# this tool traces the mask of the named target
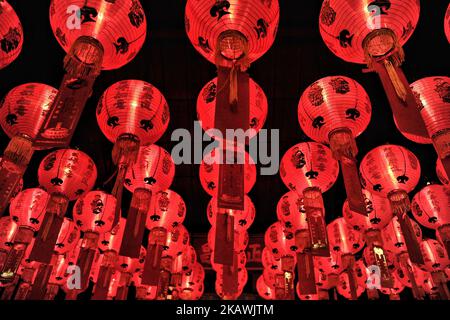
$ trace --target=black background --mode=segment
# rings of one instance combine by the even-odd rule
[[[391,112],[380,82],[376,74],[365,74],[361,72],[363,66],[344,62],[334,55],[324,44],[319,33],[318,18],[322,0],[280,0],[280,23],[276,40],[269,52],[251,66],[249,74],[265,91],[270,104],[265,129],[280,129],[280,158],[293,144],[309,140],[302,132],[297,120],[297,106],[299,98],[308,85],[320,78],[331,75],[346,75],[356,80],[368,91],[373,107],[372,119],[368,128],[357,140],[359,151],[359,160],[372,148],[385,143],[400,144],[412,150],[421,161],[422,175],[418,190],[428,181],[437,181],[435,170],[436,153],[431,145],[417,145],[405,139],[397,130],[393,122]],[[99,98],[106,88],[119,80],[130,79],[144,80],[156,86],[165,96],[169,104],[171,116],[169,128],[164,136],[157,144],[170,151],[174,144],[170,140],[171,132],[177,128],[186,128],[192,131],[196,115],[196,99],[202,87],[216,75],[215,66],[202,57],[189,42],[184,29],[184,9],[186,1],[172,0],[140,0],[146,12],[148,26],[146,43],[133,61],[118,70],[102,72],[95,85],[94,92],[85,109],[71,144],[90,155],[96,163],[98,171],[97,187],[110,191],[111,185],[102,185],[114,172],[111,157],[112,144],[105,138],[98,127],[94,111]],[[0,98],[15,86],[29,82],[42,82],[58,88],[63,75],[63,59],[65,54],[53,35],[48,18],[50,0],[9,0],[23,23],[25,41],[22,53],[12,65],[0,71]],[[403,69],[410,82],[429,76],[448,76],[449,66],[449,46],[444,33],[443,22],[448,0],[421,0],[421,16],[416,30],[405,46],[406,62]],[[191,233],[206,233],[210,227],[206,217],[206,207],[210,197],[202,189],[198,176],[198,165],[179,165],[176,169],[176,177],[171,188],[182,196],[187,205],[187,216],[184,224]],[[279,199],[287,190],[279,176],[258,176],[256,184],[249,194],[256,207],[257,217],[249,233],[263,233],[271,223],[276,222],[276,206]],[[324,195],[326,206],[326,220],[330,221],[342,215],[341,210],[346,194],[340,177],[335,186]],[[25,176],[25,187],[37,187],[37,168],[41,159],[49,152],[36,152]],[[0,147],[3,151],[9,141],[3,131],[0,135]],[[130,194],[126,191],[123,203],[124,215],[129,204]],[[255,293],[254,287],[248,285],[246,292]],[[213,291],[213,282],[207,285],[207,289]]]

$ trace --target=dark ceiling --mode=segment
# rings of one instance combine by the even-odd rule
[[[370,126],[357,140],[360,151],[359,159],[371,149],[385,143],[400,144],[410,149],[419,157],[423,168],[422,187],[427,179],[436,180],[434,169],[436,156],[432,147],[413,144],[404,138],[395,128],[389,106],[378,78],[375,74],[365,74],[361,72],[362,66],[347,63],[334,56],[323,43],[319,33],[318,22],[321,1],[280,0],[281,14],[277,38],[269,52],[253,64],[249,72],[251,76],[264,90],[269,100],[269,112],[265,128],[280,129],[280,149],[281,155],[291,146],[307,139],[300,129],[297,119],[297,105],[301,94],[308,85],[324,76],[341,74],[356,79],[367,90],[373,105],[373,116]],[[109,190],[112,186],[103,184],[114,171],[110,158],[112,145],[98,129],[94,110],[99,97],[108,86],[122,79],[140,79],[151,83],[161,90],[169,103],[171,115],[170,127],[158,144],[170,151],[173,144],[170,140],[171,132],[178,127],[193,130],[193,123],[196,118],[196,98],[202,87],[216,75],[215,66],[204,59],[191,45],[184,31],[184,1],[175,0],[151,1],[141,1],[148,19],[148,35],[143,48],[133,61],[121,69],[102,72],[95,85],[94,92],[85,109],[72,142],[72,147],[78,147],[93,158],[98,168],[97,186]],[[10,0],[22,21],[25,34],[24,46],[20,57],[10,66],[0,72],[0,97],[4,96],[13,87],[28,82],[40,82],[58,87],[63,74],[62,62],[65,54],[56,41],[49,24],[48,13],[50,0]],[[422,11],[418,27],[410,40],[405,46],[406,60],[404,71],[411,82],[427,76],[447,75],[450,69],[449,46],[444,34],[443,19],[448,4],[448,0],[421,1]],[[206,218],[206,206],[210,198],[202,189],[198,176],[198,165],[179,165],[176,170],[176,177],[171,189],[179,193],[186,201],[188,212],[185,224],[189,231],[199,233],[207,232],[210,227]],[[257,209],[257,218],[249,232],[262,233],[276,218],[276,203],[287,190],[278,175],[273,176],[258,176],[257,182],[250,195]],[[334,187],[325,194],[328,221],[340,216],[345,194],[341,177]],[[36,173],[39,162],[47,152],[36,152],[25,178],[25,187],[33,187],[37,185]],[[0,146],[3,151],[9,139],[1,132]],[[124,200],[124,208],[128,207],[129,195]]]

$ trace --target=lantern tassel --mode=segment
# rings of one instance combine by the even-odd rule
[[[79,266],[81,273],[81,288],[87,288],[89,284],[90,273],[94,262],[97,250],[98,244],[99,234],[94,232],[86,232],[84,235],[83,240],[79,254],[77,260],[77,266]]]
[[[376,229],[371,229],[366,232],[366,240],[368,248],[370,248],[370,254],[375,263],[376,266],[379,267],[381,275],[380,280],[382,288],[394,288],[394,280],[389,270],[387,260],[383,246],[383,241],[381,235],[381,231]]]
[[[149,239],[142,277],[142,285],[156,286],[158,285],[160,273],[161,264],[161,260],[163,248],[167,241],[167,230],[163,228],[153,228],[150,233]]]
[[[314,266],[314,262],[311,250],[311,244],[309,232],[308,230],[302,230],[296,232],[295,236],[296,242],[296,246],[300,249],[297,253],[297,267],[298,281],[301,293],[306,295],[313,294],[317,294],[316,283],[315,270]]]

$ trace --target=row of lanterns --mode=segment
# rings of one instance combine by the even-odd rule
[[[138,0],[51,0],[50,23],[56,38],[67,53],[64,63],[65,74],[58,90],[45,84],[29,83],[14,88],[5,97],[0,110],[0,124],[11,140],[3,154],[0,165],[0,211],[5,211],[9,205],[9,215],[0,219],[0,283],[4,288],[2,299],[54,299],[60,287],[69,299],[74,299],[94,282],[93,299],[126,299],[131,282],[137,287],[137,299],[198,299],[202,296],[205,273],[190,242],[189,233],[183,225],[187,208],[181,196],[169,189],[176,173],[170,153],[155,144],[167,129],[170,118],[169,106],[161,92],[151,84],[138,80],[121,80],[108,88],[98,102],[96,114],[102,133],[113,143],[112,160],[116,167],[115,183],[111,191],[94,190],[97,174],[96,165],[83,151],[68,148],[95,80],[103,70],[117,69],[131,61],[143,45],[147,27],[145,14]],[[444,76],[428,77],[409,84],[400,67],[405,57],[402,47],[411,36],[419,19],[420,5],[418,0],[390,0],[356,7],[346,0],[324,0],[319,19],[320,32],[327,46],[339,57],[348,62],[363,64],[379,75],[388,98],[397,128],[406,138],[418,143],[433,145],[438,155],[437,169],[442,185],[429,184],[410,200],[409,193],[418,185],[421,165],[414,154],[402,146],[382,145],[371,150],[358,165],[356,138],[368,127],[372,112],[370,100],[362,85],[345,76],[332,76],[319,79],[305,90],[298,105],[298,116],[301,129],[312,141],[299,143],[288,150],[281,161],[280,177],[290,191],[281,198],[277,208],[278,221],[267,229],[263,257],[264,272],[257,282],[257,292],[265,299],[294,299],[296,293],[300,299],[327,299],[332,288],[347,299],[357,299],[366,289],[370,299],[378,296],[377,288],[395,300],[404,287],[410,287],[416,299],[423,299],[426,294],[441,299],[450,299],[447,286],[450,246],[449,142],[450,114],[448,110],[450,79]],[[207,134],[214,128],[224,134],[227,129],[252,129],[252,137],[263,127],[269,106],[264,91],[247,74],[248,67],[268,50],[275,40],[279,19],[279,5],[277,0],[189,0],[186,5],[185,25],[188,37],[199,53],[217,66],[218,75],[202,89],[197,101],[197,114]],[[222,145],[205,156],[199,170],[201,185],[212,198],[206,213],[212,227],[208,235],[212,265],[216,275],[215,291],[222,299],[236,299],[241,295],[248,279],[245,250],[249,240],[247,230],[255,219],[255,208],[248,194],[256,180],[256,168],[244,145],[221,138]],[[23,34],[19,19],[7,1],[0,1],[0,69],[17,58],[22,46]],[[326,225],[322,194],[336,183],[340,171],[343,176],[347,198],[340,217]],[[22,190],[22,178],[35,150],[55,149],[40,162],[38,173],[39,187]],[[80,7],[80,28],[68,28],[69,4]],[[121,217],[123,186],[133,195],[126,219]],[[422,226],[436,230],[437,240],[423,239],[419,225],[409,216],[410,211]],[[68,267],[79,267],[79,283],[72,284]],[[74,202],[72,219],[65,217],[70,203]],[[149,230],[147,248],[142,247],[145,229]],[[450,30],[448,13],[444,30]]]

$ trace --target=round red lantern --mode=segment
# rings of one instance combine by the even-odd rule
[[[58,92],[55,88],[41,83],[28,83],[17,86],[8,92],[0,106],[0,124],[10,139],[16,136],[26,136],[29,140],[33,140],[36,136],[55,97]]]
[[[230,66],[233,61],[244,61],[246,65],[254,62],[268,50],[274,41],[277,30],[279,18],[279,8],[278,1],[254,1],[244,2],[236,0],[205,0],[199,1],[189,0],[186,5],[185,18],[186,31],[191,42],[197,50],[212,63],[223,66]]]
[[[358,260],[355,264],[354,269],[354,281],[355,293],[352,293],[352,289],[353,285],[350,283],[353,281],[347,272],[342,272],[339,276],[338,283],[336,288],[338,293],[345,298],[350,300],[354,300],[362,295],[366,288],[366,282],[367,278],[366,267],[362,261]]]
[[[420,242],[420,246],[424,259],[425,263],[419,266],[424,270],[430,272],[440,271],[444,271],[446,267],[448,267],[450,263],[449,257],[447,255],[442,245],[437,241],[432,239],[428,239]]]
[[[214,78],[203,87],[197,99],[197,117],[200,122],[203,129],[207,134],[212,135],[212,134],[209,130],[215,128],[216,100],[217,93],[220,88],[217,88],[217,78]],[[248,138],[250,139],[254,137],[264,125],[268,111],[268,104],[266,96],[261,87],[253,80],[249,78],[249,120],[248,127],[252,130],[249,134]]]
[[[236,230],[234,230],[234,252],[238,253],[244,251],[248,245],[249,237],[248,233],[246,231],[240,232]],[[212,226],[208,233],[208,246],[213,250],[215,247],[215,234],[216,230],[215,226]]]
[[[234,229],[238,232],[242,232],[248,229],[252,224],[255,218],[255,214],[256,214],[254,205],[250,198],[245,194],[244,201],[244,210],[234,210],[230,209],[228,213],[229,215],[234,217]],[[207,216],[208,220],[211,225],[215,226],[216,222],[216,216],[219,210],[217,201],[217,197],[212,197],[208,205],[207,210]]]
[[[289,191],[280,199],[277,205],[277,215],[278,219],[283,225],[286,229],[292,232],[299,230],[308,230],[308,225],[306,215],[306,211],[304,207],[302,195],[299,194],[293,191]]]
[[[367,128],[371,117],[371,104],[368,96],[363,87],[354,80],[343,76],[321,78],[308,87],[302,95],[298,107],[298,117],[302,130],[312,139],[320,143],[330,144],[334,158],[340,162],[350,206],[355,211],[365,215],[364,199],[358,178],[356,156],[358,151],[355,138]]]
[[[413,190],[419,181],[421,168],[417,157],[410,151],[403,147],[395,145],[382,145],[368,152],[361,162],[360,169],[361,180],[364,187],[369,191],[374,194],[385,196],[389,199],[393,214],[397,216],[399,222],[403,233],[411,260],[415,263],[423,263],[417,240],[413,235],[414,231],[410,222],[407,218],[407,212],[410,211],[410,205],[409,198],[407,193]]]
[[[391,251],[398,255],[407,252],[406,241],[404,236],[399,222],[397,217],[394,217],[386,227],[382,231],[383,242],[386,248]],[[414,220],[407,217],[411,224],[413,230],[413,234],[419,242],[422,238],[422,231],[420,227]]]
[[[180,195],[175,192],[171,190],[166,190],[157,192],[151,204],[149,213],[147,217],[146,226],[149,230],[159,227],[167,228],[176,226],[184,221],[186,213],[186,206],[184,201]]]
[[[341,217],[336,219],[327,225],[328,239],[329,239],[330,247],[333,251],[337,252],[341,255],[353,255],[360,251],[364,246],[364,237],[360,232],[355,230],[347,223],[345,219]]]
[[[125,229],[126,219],[121,217],[118,224],[114,226],[110,232],[104,233],[100,233],[98,244],[99,249],[103,252],[106,251],[115,251],[116,253],[119,251]]]
[[[277,221],[269,227],[265,233],[264,241],[267,248],[271,251],[274,256],[276,260],[278,260],[286,256],[293,256],[298,249],[295,242],[294,234],[284,229],[281,223]]]
[[[0,69],[1,69],[7,66],[15,60],[21,52],[23,44],[23,31],[21,23],[16,13],[9,3],[3,0],[0,4]]]
[[[220,161],[225,158],[221,154],[220,149],[213,149],[212,151],[205,155],[200,166],[199,172],[200,180],[201,184],[203,188],[209,195],[213,196],[217,196],[218,191],[219,173],[220,164],[227,162],[225,161]],[[242,162],[244,165],[244,193],[249,193],[256,181],[256,166],[253,160],[249,154],[246,151]],[[236,160],[240,161],[239,158]]]
[[[377,1],[361,4],[354,1],[336,0],[328,0],[323,2],[319,22],[320,32],[325,43],[332,52],[343,60],[354,63],[367,64],[370,70],[377,72],[381,79],[393,111],[395,120],[403,133],[427,138],[427,132],[408,82],[400,67],[404,60],[404,53],[402,47],[411,36],[418,22],[420,11],[420,4],[418,0],[403,0]]]
[[[69,0],[59,1],[52,0],[50,7],[50,21],[53,32],[60,45],[61,45],[67,53],[76,40],[84,36],[94,39],[99,43],[104,51],[102,68],[107,70],[119,68],[133,59],[141,48],[145,40],[147,27],[145,13],[138,0],[122,0],[110,1],[92,0],[88,2],[81,0]]]
[[[64,221],[60,230],[56,244],[54,249],[55,253],[59,255],[63,255],[68,252],[72,251],[78,243],[80,238],[80,230],[72,219],[64,218]]]
[[[320,272],[318,273],[324,274],[327,276],[340,274],[343,271],[342,266],[343,268],[342,261],[342,257],[340,253],[336,251],[331,251],[330,253],[330,257],[314,257],[314,262],[315,268]]]

